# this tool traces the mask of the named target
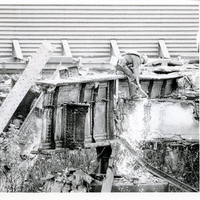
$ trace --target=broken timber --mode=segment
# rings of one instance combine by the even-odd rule
[[[54,47],[49,43],[45,41],[40,47],[36,53],[35,53],[25,69],[15,85],[3,103],[0,108],[1,121],[0,122],[0,132],[4,131],[4,130],[15,111],[23,99],[26,94],[34,83],[39,74],[53,52],[54,51]]]
[[[109,159],[108,164],[107,172],[106,173],[106,177],[104,181],[103,180],[102,188],[101,192],[111,192],[112,188],[112,184],[114,179],[114,161],[116,157],[117,153],[117,145],[118,145],[116,141],[115,143],[113,143],[111,144],[112,152]]]
[[[158,66],[156,65],[167,66],[169,65],[174,66],[182,66],[183,64],[181,61],[169,59],[159,59],[157,60],[153,62],[152,61],[152,66]]]
[[[12,55],[15,59],[16,58],[20,60],[24,60],[22,52],[20,47],[19,42],[18,40],[13,40],[12,43]]]
[[[166,45],[164,40],[158,40],[158,51],[159,57],[164,58],[170,58],[170,56]]]
[[[111,55],[110,64],[111,64],[115,66],[117,63],[118,55],[119,57],[120,53],[116,40],[111,40],[110,43],[110,57]]]
[[[62,51],[63,55],[67,56],[72,59],[73,62],[73,57],[71,51],[67,40],[63,40],[61,41],[62,43]]]

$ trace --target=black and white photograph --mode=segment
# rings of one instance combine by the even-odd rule
[[[104,194],[112,193],[135,194],[161,194],[165,193],[188,194],[199,193],[199,57],[200,40],[199,1],[123,1],[22,1],[0,2],[0,198],[6,198],[5,194],[41,194],[78,193],[81,199],[81,193]]]

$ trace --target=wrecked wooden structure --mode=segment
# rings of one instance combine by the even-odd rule
[[[90,143],[100,141],[110,140],[116,138],[116,134],[114,132],[114,111],[117,100],[117,95],[120,93],[124,99],[129,98],[129,92],[128,83],[124,75],[99,75],[94,76],[76,77],[51,81],[52,80],[41,81],[37,83],[42,86],[44,94],[44,99],[43,106],[44,110],[43,121],[44,123],[42,141],[44,149],[59,148],[73,148],[80,144],[83,148],[84,143]],[[178,75],[175,75],[171,77],[163,75],[153,79],[152,77],[145,77],[141,78],[141,84],[144,91],[147,91],[151,98],[156,98],[165,97],[171,93],[175,88],[173,88],[173,81],[182,76]]]
[[[116,156],[115,147],[116,149],[116,143],[120,137],[120,130],[116,131],[116,122],[122,119],[118,119],[116,113],[122,111],[117,109],[118,100],[121,98],[128,102],[129,92],[128,84],[125,75],[103,75],[99,74],[90,76],[80,76],[56,80],[46,80],[37,82],[42,88],[44,93],[43,108],[43,124],[40,151],[44,153],[53,150],[57,152],[63,151],[67,148],[71,149],[97,147],[97,151],[102,151],[102,148],[106,148],[100,159],[101,161],[99,173],[107,173],[107,178],[103,184],[101,192],[106,192],[111,191],[114,173],[108,166],[113,166],[114,159]],[[157,114],[154,112],[160,108],[159,101],[169,110],[166,113],[182,104],[178,110],[183,109],[187,108],[191,104],[184,101],[166,99],[176,88],[173,83],[182,76],[173,74],[171,77],[168,75],[160,75],[156,77],[141,76],[140,79],[142,88],[150,95],[149,104],[145,107],[144,116],[140,113],[136,113],[139,122],[144,120],[144,127],[147,135],[152,133],[151,129],[155,119],[163,121],[158,129],[163,127],[164,134],[168,134],[172,129],[174,132],[171,137],[176,134],[183,134],[180,136],[184,137],[184,134],[179,130],[184,127],[176,123],[172,124],[174,119],[165,122],[164,115],[158,118],[157,117],[166,110],[161,109]],[[169,182],[186,191],[195,191],[195,190],[169,176],[168,179],[166,174],[156,169],[143,161],[140,162],[159,177],[165,177]],[[194,133],[189,133],[189,137],[198,141],[198,137],[194,137],[198,135],[198,122],[194,119],[185,129],[186,132],[191,131]],[[136,154],[131,147],[125,140],[121,142],[131,153]],[[132,107],[138,108],[138,101],[143,103],[144,99],[134,101]],[[182,112],[177,114],[177,117],[187,114]],[[132,135],[140,133],[139,132],[130,132]],[[156,106],[153,109],[154,101]],[[136,111],[133,109],[133,116]],[[172,128],[168,127],[169,123]],[[153,122],[149,118],[153,118]],[[170,83],[166,84],[167,80]],[[168,135],[163,137],[170,137]],[[150,111],[152,108],[154,111]],[[184,124],[184,119],[182,119]]]
[[[100,165],[98,173],[107,175],[100,191],[105,192],[111,191],[115,173],[112,169],[117,152],[117,146],[120,142],[133,156],[137,155],[126,141],[119,142],[120,134],[119,125],[122,119],[116,113],[125,109],[129,110],[134,120],[132,136],[140,132],[150,134],[159,130],[168,138],[178,134],[188,139],[198,141],[199,97],[198,88],[192,88],[191,80],[187,75],[194,74],[194,70],[197,70],[199,66],[186,69],[182,74],[180,69],[184,64],[182,58],[190,59],[189,62],[198,63],[198,54],[196,50],[196,34],[198,29],[199,15],[199,5],[87,5],[51,5],[47,6],[41,5],[17,5],[12,9],[7,5],[1,5],[0,15],[4,19],[0,24],[3,28],[0,32],[1,36],[0,43],[0,74],[23,73],[8,95],[0,97],[3,102],[0,111],[3,117],[0,123],[0,132],[4,131],[11,120],[16,117],[20,110],[25,118],[19,130],[20,134],[28,136],[32,134],[32,128],[39,136],[39,147],[31,152],[40,153],[60,152],[71,149],[96,147],[98,154],[102,154],[99,159]],[[148,55],[152,61],[141,69],[140,80],[142,88],[149,96],[145,105],[143,96],[140,92],[141,99],[130,102],[128,82],[124,75],[112,73],[114,61],[121,52],[135,50],[135,49]],[[194,189],[176,180],[146,163],[139,157],[137,161],[159,177],[165,177],[167,181],[186,191],[195,191]],[[173,93],[180,89],[178,84],[180,79],[185,79],[191,88],[187,90],[183,89],[181,95],[174,97]],[[100,74],[95,72],[91,75],[80,75],[80,68],[109,72]],[[43,93],[30,95],[30,89],[35,80]],[[170,115],[166,120],[164,115],[170,113],[176,107],[178,120]],[[30,111],[22,112],[25,102],[31,102]],[[182,127],[177,128],[176,122],[182,120]],[[166,185],[161,184],[161,190],[168,190]],[[48,48],[49,42],[58,48]],[[44,46],[40,47],[44,40],[49,40]],[[49,79],[37,81],[38,75],[42,79]],[[140,109],[140,116],[134,108]],[[144,72],[150,68],[149,74]],[[175,140],[174,147],[179,144]],[[14,19],[9,15],[16,15]],[[11,34],[14,29],[16,35]],[[181,116],[188,115],[187,119]],[[54,19],[59,17],[60,21]],[[174,20],[169,22],[169,18]],[[84,26],[80,23],[84,21]]]
[[[81,64],[79,59],[74,65],[72,57],[72,65],[62,64],[62,58],[60,58],[60,63],[51,79],[41,80],[36,82],[42,89],[42,93],[36,102],[20,130],[23,134],[29,131],[29,126],[32,124],[31,117],[36,108],[41,111],[37,114],[42,126],[39,130],[41,134],[41,138],[39,139],[40,145],[37,152],[47,153],[52,151],[61,152],[67,149],[87,148],[96,147],[98,152],[104,148],[100,161],[99,173],[107,173],[107,177],[103,183],[101,192],[106,192],[111,191],[114,178],[114,172],[108,167],[113,165],[114,161],[116,144],[117,138],[121,136],[116,130],[116,122],[119,121],[116,116],[118,100],[122,99],[126,102],[129,98],[129,89],[127,80],[124,75],[110,74],[104,74],[84,75],[80,76],[79,69]],[[167,58],[153,61],[151,65],[154,66],[161,65],[153,70],[154,74],[145,75],[141,73],[140,80],[142,88],[149,96],[149,102],[153,104],[153,100],[163,102],[169,102],[173,104],[179,103],[183,100],[167,100],[170,96],[177,88],[178,79],[183,78],[183,74],[177,73],[176,69],[169,69],[169,65],[178,66],[184,65],[179,61]],[[141,164],[148,168],[153,173],[160,177],[167,179],[167,181],[180,188],[186,191],[195,191],[194,189],[178,181],[149,165],[142,161]],[[110,64],[120,53],[116,40],[111,40],[111,51]],[[151,124],[151,120],[146,120],[145,128],[150,134]],[[129,144],[122,142],[122,144],[134,154]],[[160,47],[160,51],[165,58],[166,48]],[[148,107],[153,107],[148,105],[145,111],[150,115],[148,117],[152,118],[151,113]],[[198,101],[198,94],[195,93],[195,96],[192,96],[192,100]],[[18,102],[20,102],[26,93],[22,93]],[[198,128],[193,122],[191,126],[196,126],[195,134]],[[132,105],[137,107],[137,101]],[[48,58],[47,57],[41,67],[44,65]],[[70,54],[70,48],[67,53]],[[13,93],[16,90],[14,86]],[[183,101],[183,104],[189,104]],[[66,56],[62,57],[66,60]],[[5,101],[5,105],[9,104]],[[143,99],[139,100],[143,102]],[[13,114],[16,108],[12,112]]]

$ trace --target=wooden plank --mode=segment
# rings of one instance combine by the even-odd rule
[[[61,86],[73,84],[76,84],[94,82],[102,82],[112,80],[122,79],[126,79],[127,78],[125,75],[107,74],[99,74],[97,75],[90,75],[83,77],[84,76],[70,78],[66,79],[51,81],[53,80],[45,80],[37,81],[36,83],[39,85],[44,85]],[[184,75],[182,75],[178,72],[173,72],[175,73],[166,74],[144,75],[140,75],[139,77],[141,81],[144,80],[158,80],[173,79],[182,77]]]
[[[60,62],[65,63],[72,63],[73,62],[73,58],[68,56],[53,56],[49,58],[48,63],[62,63]]]
[[[170,56],[166,45],[164,40],[158,40],[158,56],[162,58],[170,58]]]
[[[106,174],[106,178],[104,180],[102,184],[102,188],[101,191],[102,193],[107,192],[111,192],[112,188],[112,184],[113,184],[115,169],[114,171],[114,162],[117,155],[117,145],[119,144],[115,143],[113,143],[111,144],[112,152],[109,159],[108,166]]]
[[[120,53],[120,51],[118,47],[117,42],[116,40],[110,40],[110,54],[111,56],[115,56],[118,57]]]
[[[63,53],[62,51],[63,55],[64,55],[68,57],[72,58],[72,56],[70,48],[67,40],[63,40],[61,41],[62,43],[62,47]]]
[[[20,46],[19,41],[17,40],[12,40],[12,56],[18,59],[23,60],[24,59],[23,56]]]
[[[25,134],[25,131],[29,130],[29,127],[33,125],[31,124],[34,123],[33,116],[34,118],[34,112],[36,107],[42,107],[40,106],[41,104],[42,99],[43,101],[43,96],[44,96],[42,92],[31,109],[29,113],[23,123],[21,127],[20,126],[19,134]],[[61,68],[61,62],[57,67],[57,68],[52,77],[50,78],[54,80],[55,79],[58,77],[60,66]]]
[[[26,94],[34,83],[39,74],[46,63],[53,52],[54,48],[51,44],[46,41],[40,46],[40,47],[36,53],[32,58],[25,69],[15,85],[4,101],[0,108],[0,119],[1,117],[0,126],[0,132],[2,132],[8,123],[17,108],[23,99]]]
[[[111,59],[110,60],[110,64],[115,66],[117,63],[117,59],[118,61],[117,57],[120,55],[120,51],[118,47],[117,42],[116,40],[110,40],[110,53]]]

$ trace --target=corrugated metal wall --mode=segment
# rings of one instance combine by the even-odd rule
[[[151,57],[156,57],[158,54],[158,39],[164,39],[166,43],[171,56],[175,57],[183,53],[191,53],[196,52],[196,37],[199,26],[199,5],[24,5],[4,5],[0,4],[0,57],[11,56],[12,52],[12,39],[18,39],[20,43],[24,57],[29,56],[35,52],[45,38],[58,47],[54,55],[61,55],[61,39],[67,39],[70,45],[73,57],[86,56],[101,56],[106,57],[110,55],[110,45],[109,40],[116,39],[120,50],[128,50],[135,49],[141,52],[145,53]]]

